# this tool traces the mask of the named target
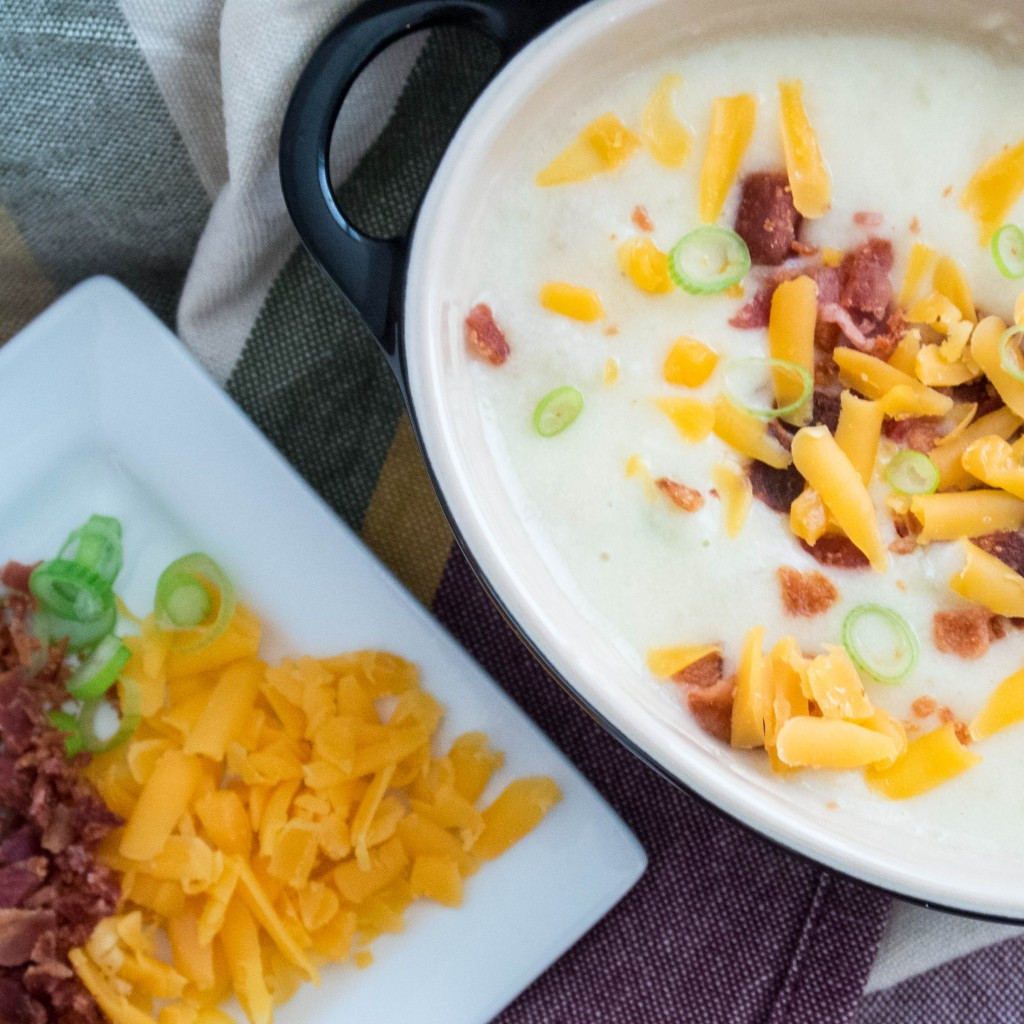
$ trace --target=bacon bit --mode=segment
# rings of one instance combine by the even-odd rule
[[[859,211],[853,214],[853,223],[861,227],[874,228],[880,227],[884,222],[884,216],[880,212],[872,211]]]
[[[634,224],[641,230],[648,232],[654,231],[655,226],[646,208],[642,205],[637,205],[632,212],[631,219]]]
[[[953,190],[953,185],[949,185],[943,190],[942,195],[944,198],[948,197],[952,194]]]
[[[672,676],[673,680],[678,683],[703,689],[709,688],[715,685],[723,678],[723,660],[721,654],[716,652],[707,655]]]
[[[704,497],[700,492],[685,485],[665,477],[661,477],[655,480],[655,485],[677,506],[687,512],[695,512],[704,506]]]
[[[610,325],[604,329],[604,334],[608,336],[614,336],[618,334],[619,330],[618,326],[614,325]]]
[[[771,303],[775,288],[774,284],[770,287],[762,287],[756,292],[753,298],[741,307],[728,321],[731,326],[741,329],[753,329],[766,328],[769,323]]]
[[[995,389],[984,376],[976,380],[941,390],[959,403],[978,405],[974,416],[977,419],[1001,407],[1003,403]]]
[[[919,234],[921,229],[919,218],[915,215],[911,221],[909,226],[909,230],[914,234]]]
[[[770,467],[756,460],[751,462],[748,471],[754,497],[776,512],[788,514],[791,504],[803,492],[805,481],[794,465],[782,470]]]
[[[988,626],[991,639],[996,640],[1005,638],[1008,632],[1007,625],[1010,620],[1003,616],[999,615],[992,615],[989,619]]]
[[[771,436],[784,448],[788,451],[791,451],[793,436],[788,427],[776,419],[771,419],[767,425],[767,433]]]
[[[841,407],[841,398],[839,393],[821,388],[816,388],[813,394],[813,406],[812,421],[814,425],[825,425],[833,435],[837,428]]]
[[[711,736],[724,742],[729,742],[731,735],[731,723],[733,702],[735,690],[735,677],[722,678],[712,686],[703,687],[691,686],[684,691],[688,708],[700,727]]]
[[[926,695],[918,698],[911,704],[911,710],[914,715],[920,718],[926,718],[935,712],[938,707],[938,702],[931,696]]]
[[[814,546],[808,545],[804,540],[800,541],[801,546],[822,565],[833,568],[859,569],[868,567],[869,562],[866,556],[846,536],[826,534],[820,538]]]
[[[896,587],[903,592],[906,592],[908,589],[906,582],[902,580],[896,580]]]
[[[892,553],[898,555],[907,555],[913,553],[917,548],[917,541],[913,538],[908,536],[906,537],[898,537],[888,545],[888,550]]]
[[[908,417],[900,420],[887,420],[882,428],[885,436],[906,448],[926,454],[934,448],[935,443],[945,430],[942,417]]]
[[[941,652],[954,654],[966,660],[975,660],[983,656],[989,649],[991,638],[989,624],[990,614],[981,608],[968,610],[940,611],[935,613],[933,619],[933,635],[936,648]]]
[[[465,321],[467,343],[473,352],[494,366],[500,366],[508,359],[510,352],[509,344],[503,332],[498,326],[488,305],[481,303],[473,307]]]
[[[38,562],[28,565],[11,560],[0,571],[0,583],[9,589],[18,591],[25,594],[29,594],[29,579],[32,572],[40,563]]]
[[[783,605],[785,613],[790,616],[813,617],[824,613],[838,600],[839,591],[829,579],[818,571],[802,572],[790,567],[782,566],[776,572],[780,586]]]
[[[839,804],[836,801],[832,800],[825,804],[826,809],[835,810],[839,808]]]
[[[1018,531],[999,531],[972,539],[972,543],[997,558],[1018,574],[1024,574],[1024,532]]]
[[[769,171],[749,174],[743,179],[734,228],[747,245],[753,264],[778,265],[785,260],[797,235],[802,219],[795,207],[787,173]]]
[[[813,256],[819,253],[819,247],[809,243],[798,240],[793,240],[790,244],[790,249],[795,253],[802,256]]]
[[[972,738],[968,724],[961,719],[947,706],[943,706],[938,709],[938,716],[941,724],[954,723],[954,731],[960,743],[965,746],[971,743]]]

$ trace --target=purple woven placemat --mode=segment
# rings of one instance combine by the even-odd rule
[[[494,607],[463,556],[456,549],[448,564],[433,607],[438,618],[507,690],[585,774],[635,832],[650,857],[649,870],[630,894],[593,930],[499,1016],[498,1024],[593,1024],[597,1022],[665,1024],[839,1024],[853,1019],[888,911],[890,898],[782,850],[656,774],[610,736],[546,674]]]

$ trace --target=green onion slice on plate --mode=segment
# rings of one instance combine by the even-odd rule
[[[534,410],[533,423],[535,430],[543,437],[552,437],[564,431],[578,416],[583,409],[584,401],[582,393],[574,386],[562,386],[551,391],[540,400]]]
[[[994,233],[991,240],[991,250],[994,261],[998,269],[1003,276],[1013,279],[1024,277],[1024,231],[1018,226],[1014,224],[1005,224]]]
[[[729,402],[745,413],[766,420],[793,415],[801,409],[812,395],[814,385],[812,376],[805,367],[791,361],[765,357],[746,357],[728,361],[723,371],[724,393]],[[797,399],[780,408],[772,404],[776,379],[790,377],[800,389]]]
[[[879,682],[899,683],[911,672],[918,660],[919,646],[915,633],[903,617],[890,609],[874,604],[860,604],[848,613],[842,625],[842,643],[857,667]]]
[[[42,609],[35,617],[35,633],[44,647],[63,638],[67,639],[67,648],[70,653],[77,653],[87,650],[113,631],[117,622],[117,608],[113,594],[109,592],[103,612],[97,619],[90,621],[81,621],[65,618]]]
[[[719,293],[738,283],[750,269],[751,259],[746,243],[736,232],[723,227],[706,225],[689,232],[671,250],[668,257],[669,274],[677,285],[689,294],[704,295]]]
[[[130,659],[130,652],[126,645],[114,634],[108,634],[99,643],[88,657],[83,660],[68,680],[66,686],[69,694],[74,698],[86,700],[100,697],[112,686]]]
[[[94,622],[103,616],[112,599],[109,583],[95,571],[75,561],[57,559],[40,564],[31,574],[29,583],[31,591],[45,611],[52,613],[60,618],[78,622]]]
[[[73,757],[83,749],[83,743],[81,729],[78,718],[66,711],[56,710],[49,713],[48,718],[51,724],[61,732],[65,734],[65,752],[69,758]]]
[[[104,712],[108,709],[113,713],[113,706],[102,697],[85,701],[76,722],[81,749],[95,754],[108,752],[128,741],[138,729],[142,715],[141,693],[137,684],[129,679],[121,679],[121,702],[120,719],[116,731],[109,735],[100,735],[97,726],[101,723]]]
[[[235,596],[232,584],[220,566],[205,553],[195,552],[178,559],[165,569],[158,580],[154,602],[154,611],[158,626],[173,638],[172,649],[179,652],[194,651],[207,646],[219,637],[227,627],[235,611]]]
[[[1017,380],[1024,383],[1024,355],[1021,351],[1021,342],[1024,337],[1024,324],[1018,324],[1010,327],[1004,332],[999,342],[1000,362],[1001,368]]]
[[[925,454],[917,451],[907,450],[898,453],[890,460],[885,472],[885,479],[894,489],[904,494],[913,495],[931,494],[936,491],[940,481],[940,473],[934,462]]]
[[[93,514],[85,524],[71,533],[57,555],[57,560],[72,561],[94,572],[109,584],[113,583],[123,564],[122,532],[120,522],[115,518]]]

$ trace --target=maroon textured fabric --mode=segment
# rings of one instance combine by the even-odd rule
[[[439,619],[507,690],[585,774],[635,832],[650,857],[649,869],[632,892],[597,926],[497,1018],[496,1024],[843,1024],[853,1019],[889,908],[888,897],[833,874],[762,839],[651,771],[600,727],[542,669],[490,601],[460,552],[450,558],[433,607]]]

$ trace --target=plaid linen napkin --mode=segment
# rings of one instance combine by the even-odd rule
[[[456,547],[431,489],[393,381],[359,320],[298,246],[277,185],[276,149],[281,118],[294,80],[316,42],[354,4],[349,0],[3,0],[0,11],[0,342],[66,289],[90,274],[110,273],[135,291],[165,320],[304,477],[578,765],[635,831],[651,857],[648,873],[622,903],[498,1018],[501,1024],[624,1022],[715,1024],[884,1024],[1024,1020],[1024,940],[1019,929],[969,921],[902,904],[777,848],[659,777],[626,752],[547,677],[496,612]],[[493,67],[495,53],[477,37],[441,30],[394,46],[361,81],[345,109],[334,153],[342,205],[365,230],[386,235],[404,228],[455,123]]]

